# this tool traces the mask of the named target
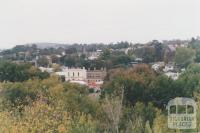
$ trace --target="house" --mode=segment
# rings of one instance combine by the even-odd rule
[[[103,83],[103,81],[107,73],[105,68],[102,68],[98,70],[95,68],[93,70],[89,70],[91,69],[87,70],[87,82],[90,83],[95,83],[93,82],[98,83]]]
[[[167,72],[164,74],[168,77],[174,79],[172,80],[177,80],[179,77],[180,73],[172,72]]]
[[[154,64],[153,63],[152,68],[153,70],[158,71],[160,68],[164,66],[164,62],[158,62]]]
[[[86,76],[86,71],[85,67],[81,68],[73,68],[63,67],[61,72],[56,72],[56,74],[62,77],[64,77],[65,81],[85,81],[87,77]]]
[[[166,65],[163,70],[165,72],[173,71],[174,70],[174,66],[172,65]]]
[[[136,58],[135,61],[138,62],[142,62],[144,60],[141,58]]]
[[[88,59],[89,60],[93,60],[98,59],[98,56],[94,54],[93,54],[89,56]]]
[[[54,69],[52,68],[40,67],[38,68],[43,72],[53,73]]]
[[[102,52],[102,50],[96,50],[95,52],[91,52],[88,54],[88,58],[89,60],[93,60],[98,59]]]

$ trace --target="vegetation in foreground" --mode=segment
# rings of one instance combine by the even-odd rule
[[[169,132],[174,133],[180,131],[169,130],[167,127],[167,114],[165,108],[165,106],[170,99],[181,96],[190,97],[195,97],[199,108],[200,104],[199,94],[200,90],[200,64],[193,64],[189,65],[185,72],[180,76],[178,80],[173,80],[150,69],[148,65],[142,64],[133,68],[121,69],[123,68],[111,70],[108,75],[102,88],[103,89],[101,97],[98,99],[91,97],[87,87],[60,81],[58,77],[53,75],[49,77],[41,78],[37,76],[31,76],[28,74],[27,79],[14,81],[6,77],[0,84],[0,132],[26,133],[31,132],[35,133],[40,132],[65,133],[165,133]],[[27,67],[24,67],[20,73],[21,74],[27,72]],[[199,110],[198,112],[198,121],[200,117]],[[198,128],[200,128],[200,124],[198,122]],[[10,67],[4,68],[6,70]]]

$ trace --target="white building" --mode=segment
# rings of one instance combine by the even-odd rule
[[[158,71],[160,68],[164,66],[164,62],[158,62],[154,64],[153,63],[152,68],[153,70]]]
[[[162,70],[165,72],[173,71],[174,70],[174,66],[172,65],[166,65],[164,69]]]
[[[135,61],[138,62],[142,62],[144,60],[141,58],[136,58]]]
[[[177,80],[179,77],[180,73],[168,72],[164,74],[166,75],[166,76],[173,79],[173,80]]]
[[[56,72],[56,74],[60,76],[64,76],[65,77],[65,81],[85,81],[87,77],[86,70],[83,66],[83,68],[72,68],[64,67],[61,72]]]
[[[99,56],[93,54],[87,58],[90,60],[93,60],[98,59]]]
[[[52,68],[40,67],[38,68],[43,72],[53,73],[54,71],[54,69]]]
[[[89,60],[93,60],[98,59],[102,52],[102,50],[98,50],[94,52],[90,52],[88,58]]]

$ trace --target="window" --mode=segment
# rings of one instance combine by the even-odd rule
[[[79,76],[79,71],[78,73],[78,78]]]
[[[170,114],[176,114],[176,107],[177,106],[174,105],[170,106]]]
[[[74,76],[74,71],[73,73],[73,78]]]
[[[186,105],[179,105],[177,106],[178,110],[178,114],[186,114]]]
[[[187,114],[193,114],[194,112],[194,107],[190,105],[187,105]]]

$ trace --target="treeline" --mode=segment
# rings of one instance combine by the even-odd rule
[[[80,67],[93,68],[95,67],[99,69],[100,68],[105,67],[109,69],[110,68],[122,67],[126,67],[126,66],[130,65],[130,62],[135,60],[135,57],[131,55],[127,55],[123,52],[118,51],[114,52],[112,52],[108,49],[105,49],[101,55],[100,55],[98,59],[92,60],[88,60],[84,59],[87,57],[84,55],[78,56],[77,54],[67,55],[60,58],[60,64],[63,65],[71,67]]]
[[[127,48],[134,44],[127,42],[123,42],[123,41],[121,42],[114,43],[108,44],[99,43],[89,44],[72,44],[60,45],[60,47],[55,44],[55,46],[53,45],[50,47],[45,47],[45,43],[41,45],[44,45],[44,48],[41,48],[37,46],[41,44],[36,45],[38,44],[19,45],[16,46],[11,49],[5,50],[2,53],[1,51],[1,55],[3,55],[16,54],[20,52],[26,52],[37,53],[39,49],[41,55],[62,54],[60,53],[65,52],[68,54],[71,54],[79,52],[83,52],[85,50],[87,52],[95,52],[96,50],[113,49],[120,49]]]
[[[46,72],[42,72],[37,68],[33,66],[32,65],[32,64],[25,63],[21,63],[19,64],[1,60],[0,63],[0,82],[8,82],[6,81],[13,82],[21,82],[25,81],[29,79],[39,78],[40,79],[44,79],[49,77],[50,75]]]
[[[135,62],[137,58],[141,58],[143,63],[151,63],[160,61],[164,61],[166,63],[174,63],[182,68],[187,67],[190,63],[195,62],[200,62],[200,43],[199,39],[192,38],[190,41],[179,41],[181,40],[173,41],[165,41],[161,42],[154,40],[146,44],[134,44],[126,42],[121,42],[114,44],[93,44],[89,45],[85,44],[81,44],[65,45],[61,47],[40,49],[35,44],[31,45],[18,45],[12,49],[6,50],[0,53],[3,59],[7,60],[25,62],[33,62],[38,61],[38,65],[46,67],[51,65],[51,63],[55,63],[71,67],[84,67],[88,68],[91,67],[95,67],[99,68],[104,67],[112,68],[123,67],[129,66],[132,62]],[[97,50],[101,50],[102,51],[100,55],[97,59],[91,60],[88,59],[91,53]],[[181,47],[174,46],[176,45]]]
[[[34,63],[37,60],[38,65],[41,66],[46,67],[51,65],[51,63],[55,63],[71,67],[84,67],[88,68],[91,67],[95,67],[99,68],[108,66],[113,67],[115,67],[115,65],[127,65],[131,61],[133,60],[133,56],[129,56],[127,55],[123,52],[118,51],[114,52],[111,53],[110,49],[114,49],[115,50],[120,49],[124,49],[129,47],[133,44],[126,42],[117,42],[119,43],[107,44],[109,45],[103,44],[90,44],[92,45],[83,44],[63,45],[62,47],[54,48],[46,48],[42,49],[38,48],[36,44],[30,45],[18,45],[11,49],[5,50],[0,53],[2,59],[11,61],[26,62],[30,62]],[[103,51],[102,58],[100,58],[93,60],[87,60],[88,56],[90,56],[90,52],[96,52],[97,50],[101,50]]]

